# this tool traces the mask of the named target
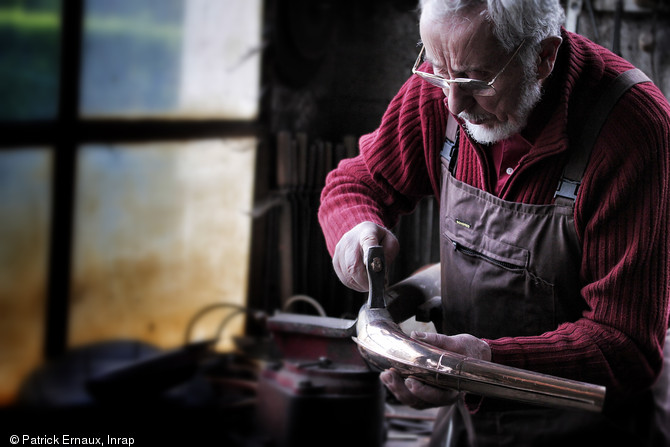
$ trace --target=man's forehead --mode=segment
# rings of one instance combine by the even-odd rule
[[[449,68],[456,71],[469,71],[467,70],[484,71],[497,67],[500,54],[500,47],[495,42],[490,42],[483,40],[474,40],[458,39],[445,42],[434,42],[430,40],[423,42],[426,48],[425,53],[425,59],[432,64],[435,68],[444,69]]]
[[[490,24],[482,17],[478,15],[472,17],[455,17],[445,21],[429,21],[422,23],[421,30],[422,39],[426,48],[425,59],[436,67],[443,68],[445,64],[458,65],[457,69],[470,68],[483,69],[495,65],[495,60],[501,49],[500,44],[494,36]]]

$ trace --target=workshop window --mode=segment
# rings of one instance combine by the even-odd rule
[[[0,39],[2,46],[0,53],[0,96],[2,103],[0,110],[0,120],[36,120],[56,118],[59,86],[60,20],[60,0],[46,0],[29,2],[17,0],[3,0],[0,4]]]
[[[99,341],[135,339],[165,348],[216,336],[227,311],[214,312],[186,333],[191,319],[204,307],[214,303],[246,304],[254,184],[258,134],[262,0],[3,0],[0,4],[0,36],[4,41],[0,57],[0,126],[8,140],[0,145],[0,363],[0,404],[12,401],[27,373],[59,349],[59,325],[63,320],[63,348],[74,348]],[[220,349],[231,348],[231,336],[242,333],[244,318],[229,320]],[[58,284],[63,272],[67,272],[65,286]],[[62,216],[69,203],[72,213]]]
[[[77,174],[75,260],[69,339],[73,346],[122,336],[148,341],[165,346],[177,346],[187,340],[213,338],[218,327],[212,324],[226,314],[224,310],[211,316],[212,320],[196,325],[192,334],[186,333],[189,321],[201,307],[218,302],[230,302],[240,306],[245,306],[255,146],[255,138],[236,138],[221,140],[202,140],[183,143],[152,143],[137,145],[86,145],[79,151],[79,170]],[[232,321],[225,334],[239,333],[243,318]]]
[[[227,0],[114,0],[88,0],[86,4],[84,29],[81,104],[81,114],[87,118],[114,117],[150,117],[254,119],[258,112],[258,81],[260,68],[258,62],[260,31],[260,1]]]
[[[46,148],[7,148],[0,152],[0,370],[0,405],[8,403],[12,398],[21,380],[41,361],[43,349],[48,248],[48,234],[51,205],[49,195],[52,163],[51,151]]]

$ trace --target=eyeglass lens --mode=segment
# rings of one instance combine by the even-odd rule
[[[417,71],[416,74],[426,81],[441,88],[447,89],[451,88],[451,84],[456,84],[462,90],[470,94],[478,96],[491,96],[497,92],[492,86],[485,82],[471,79],[459,79],[449,80],[436,78],[428,76],[421,72]]]

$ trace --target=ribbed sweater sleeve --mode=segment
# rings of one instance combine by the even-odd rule
[[[360,155],[340,162],[337,168],[328,174],[325,187],[322,192],[318,216],[329,252],[333,254],[335,246],[344,233],[360,222],[369,221],[391,228],[397,223],[399,217],[412,211],[421,198],[439,193],[439,173],[425,160],[437,160],[440,143],[445,131],[447,110],[443,102],[444,97],[440,90],[424,86],[418,78],[412,77],[405,84],[391,102],[382,118],[380,126],[372,133],[362,136],[359,141]]]
[[[563,323],[554,331],[533,337],[505,338],[489,341],[495,362],[607,386],[607,406],[615,405],[651,385],[660,371],[663,342],[668,320],[670,260],[668,256],[670,211],[669,169],[670,153],[670,107],[665,97],[652,83],[634,86],[619,102],[606,121],[587,167],[575,207],[576,226],[583,248],[581,270],[582,295],[589,307],[575,323]],[[574,67],[586,66],[595,54],[601,57],[604,77],[632,68],[628,63],[573,36],[574,43],[573,62]],[[579,75],[576,71],[568,74],[568,78]]]
[[[576,208],[576,224],[582,241],[583,253],[581,269],[582,295],[588,306],[581,319],[560,325],[557,330],[534,337],[489,339],[494,362],[606,385],[608,389],[608,403],[614,403],[651,385],[660,370],[663,340],[668,321],[669,231],[670,215],[668,205],[670,198],[668,187],[669,133],[668,108],[660,106],[664,99],[645,88],[636,87],[622,102],[608,120],[588,168]]]

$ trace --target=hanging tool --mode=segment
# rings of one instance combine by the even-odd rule
[[[586,0],[587,10],[589,14],[590,21],[593,29],[594,35],[596,41],[599,41],[600,38],[599,33],[595,19],[594,9],[593,7],[592,0]]]
[[[579,17],[581,13],[583,5],[583,0],[569,0],[567,5],[566,12],[566,19],[565,26],[567,30],[573,32],[577,33],[578,31]]]
[[[614,27],[613,34],[612,51],[617,55],[621,56],[621,47],[620,43],[621,37],[621,29],[623,10],[623,0],[617,0],[616,9],[615,8]]]

